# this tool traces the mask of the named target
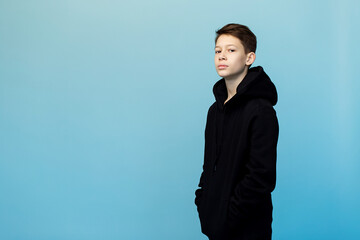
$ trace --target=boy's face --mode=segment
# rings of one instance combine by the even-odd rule
[[[241,76],[243,77],[247,72],[249,66],[254,62],[255,58],[255,53],[251,52],[246,55],[245,50],[240,40],[232,35],[222,34],[224,35],[220,35],[216,43],[215,50],[215,64],[216,70],[219,76],[227,79],[231,79],[236,78]]]

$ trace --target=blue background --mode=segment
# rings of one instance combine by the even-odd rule
[[[359,2],[354,0],[337,1],[234,1],[146,0],[134,1],[96,0],[40,1],[0,0],[0,239],[87,239],[127,239],[186,240],[207,239],[201,234],[196,209],[193,201],[202,168],[205,118],[208,108],[213,101],[212,86],[219,79],[213,65],[215,30],[230,22],[247,24],[258,37],[257,58],[253,66],[261,65],[276,84],[280,102],[276,105],[280,126],[277,187],[273,194],[274,208],[273,240],[334,239],[360,239],[360,162],[360,123],[358,65],[360,61]]]

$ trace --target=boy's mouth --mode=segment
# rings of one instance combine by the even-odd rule
[[[224,69],[228,67],[228,65],[218,65],[219,70],[220,69]]]

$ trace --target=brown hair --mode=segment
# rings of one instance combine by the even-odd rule
[[[246,26],[240,24],[230,23],[218,30],[216,32],[215,44],[220,36],[224,34],[232,35],[233,36],[239,39],[244,47],[245,51],[245,53],[253,52],[255,53],[257,45],[257,42],[256,37],[252,31]]]

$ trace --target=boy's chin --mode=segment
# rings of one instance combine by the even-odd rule
[[[227,79],[231,79],[232,75],[226,74],[217,74],[222,78]]]
[[[218,72],[219,77],[226,78],[224,77],[228,77],[228,74],[223,74],[225,73]]]

